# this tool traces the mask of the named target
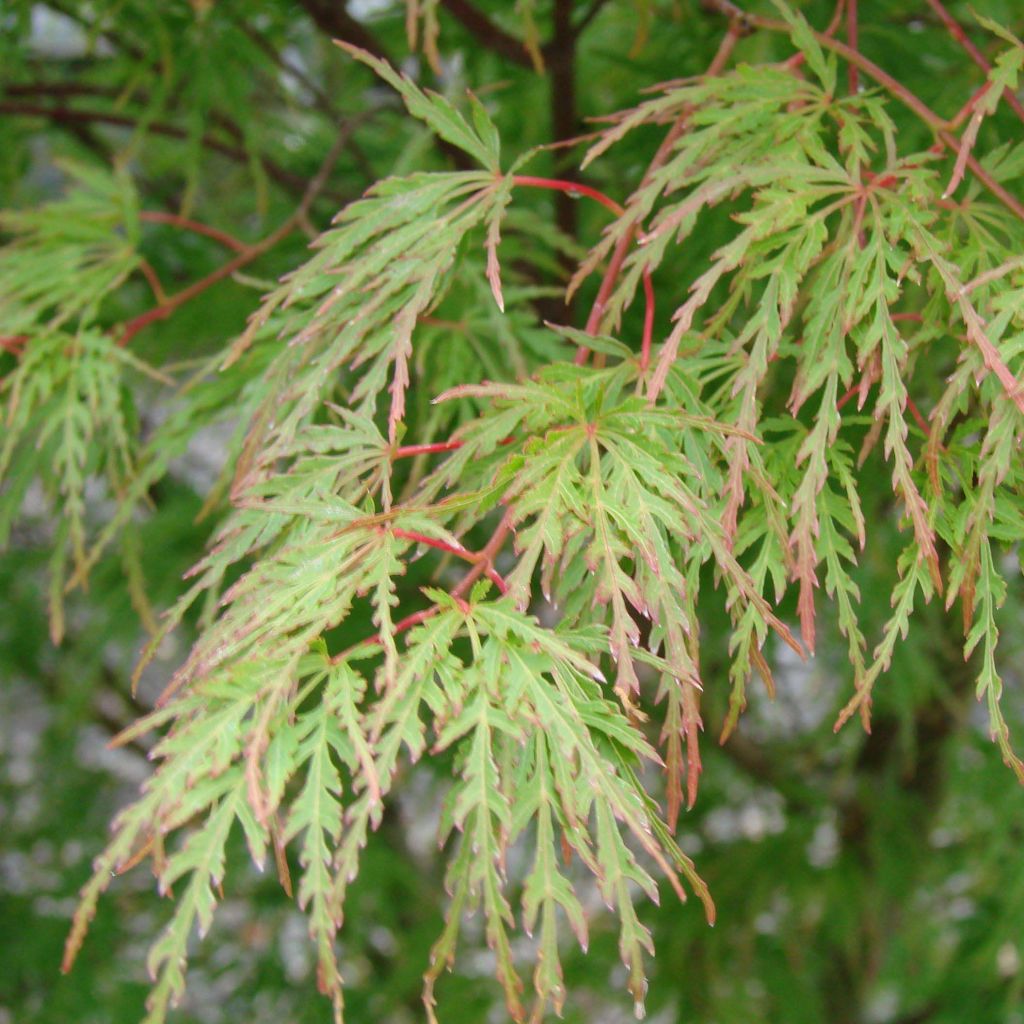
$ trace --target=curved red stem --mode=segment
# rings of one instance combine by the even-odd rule
[[[226,247],[238,252],[246,251],[246,244],[228,233],[221,230],[183,216],[167,212],[144,210],[139,212],[139,219],[144,222],[168,225],[213,239]]]
[[[625,213],[624,207],[610,197],[596,189],[575,181],[523,175],[513,175],[512,182],[517,185],[558,191],[571,196],[585,196],[599,202],[618,216]]]

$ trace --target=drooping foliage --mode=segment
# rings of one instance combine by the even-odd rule
[[[946,118],[861,53],[850,0],[826,29],[783,2],[764,15],[712,3],[724,35],[707,71],[677,80],[632,77],[627,109],[605,109],[587,138],[553,156],[519,127],[499,143],[511,107],[475,79],[476,93],[433,91],[370,50],[360,21],[305,4],[349,41],[317,58],[366,90],[362,110],[334,112],[336,137],[313,140],[310,173],[300,181],[261,148],[257,98],[243,80],[266,26],[217,4],[177,5],[168,25],[114,9],[83,12],[97,39],[126,53],[155,46],[166,75],[143,97],[132,82],[111,80],[145,111],[121,148],[59,165],[61,191],[7,212],[0,221],[0,333],[3,343],[0,542],[30,510],[48,530],[51,637],[66,635],[65,601],[117,553],[125,590],[149,635],[134,678],[143,680],[181,632],[195,631],[146,715],[117,734],[121,746],[151,735],[154,769],[93,865],[66,946],[70,968],[103,893],[127,867],[147,858],[174,909],[150,945],[147,1023],[158,1024],[183,995],[193,934],[210,930],[239,837],[259,869],[270,862],[306,917],[319,986],[342,1016],[345,971],[338,953],[350,888],[399,791],[424,760],[450,780],[438,811],[448,909],[425,967],[424,1005],[433,1017],[438,979],[455,962],[465,919],[477,916],[512,1019],[565,1011],[567,937],[587,948],[592,889],[615,915],[627,986],[640,1013],[653,943],[642,901],[695,894],[713,924],[715,895],[688,854],[686,809],[699,805],[706,700],[716,708],[716,739],[731,743],[756,674],[771,693],[786,686],[795,659],[831,658],[841,679],[836,729],[856,715],[869,733],[880,692],[906,684],[888,672],[914,630],[953,630],[1002,760],[1024,781],[1003,705],[1003,606],[1019,582],[1024,520],[1024,209],[1018,199],[1024,147],[993,125],[1014,124],[1024,45],[996,20],[979,23],[992,63],[957,115]],[[213,430],[223,438],[218,469],[202,496],[209,537],[158,622],[149,595],[150,560],[140,539],[181,459]],[[218,194],[202,176],[202,152],[218,125],[257,195],[292,191],[291,205],[253,242],[196,217]],[[567,5],[554,4],[552,45],[541,43],[545,5],[520,3],[508,21],[464,22],[535,75],[552,74]],[[135,159],[155,132],[190,155],[171,211],[140,198],[161,193]],[[406,28],[442,81],[448,79],[443,3],[409,3]],[[357,199],[345,163],[371,162],[356,140],[380,142],[399,98],[410,118]],[[196,302],[215,303],[216,287],[235,287],[236,325],[213,338],[185,319]],[[153,239],[170,230],[227,255],[198,277],[186,249],[164,259]],[[313,72],[279,58],[305,104],[330,105]],[[641,54],[660,5],[622,3]],[[193,119],[179,130],[162,119],[183,90]],[[230,127],[215,102],[221,81],[232,82]],[[186,38],[193,51],[173,59],[164,31]],[[576,33],[602,17],[600,2],[576,17]],[[556,158],[563,178],[526,174]],[[555,222],[537,200],[553,192]]]

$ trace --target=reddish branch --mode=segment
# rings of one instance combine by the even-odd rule
[[[960,110],[949,122],[949,129],[955,130],[972,114],[979,101],[986,95],[990,87],[990,83],[986,82],[979,86]]]
[[[928,434],[930,431],[927,421],[913,400],[908,395],[907,400],[907,407],[911,413],[917,424],[924,433]],[[861,391],[861,385],[857,384],[848,389],[846,393],[837,401],[837,410],[841,410],[846,405]]]
[[[619,217],[624,216],[626,211],[622,205],[598,190],[574,181],[521,175],[515,175],[512,180],[516,185],[552,190],[573,196],[585,196],[598,202]],[[614,250],[611,261],[600,286],[585,327],[586,333],[595,334],[599,327],[608,301],[615,284],[627,251],[635,236],[635,228],[631,228]],[[645,370],[649,364],[652,341],[655,307],[655,297],[650,271],[645,269],[643,273],[643,287],[645,299],[645,309],[640,361],[641,369]],[[576,362],[581,365],[588,358],[589,350],[582,346],[576,356]]]
[[[512,520],[511,511],[506,509],[503,518],[487,543],[477,554],[477,562],[453,589],[450,594],[457,599],[462,597],[468,592],[479,577],[485,574],[488,568],[493,568],[493,564],[512,528]]]
[[[293,214],[276,230],[259,242],[249,246],[205,277],[171,296],[126,323],[118,341],[119,346],[125,346],[141,331],[152,323],[168,318],[180,307],[204,292],[220,281],[230,276],[269,250],[300,225],[297,216]]]
[[[394,536],[413,541],[453,555],[476,565],[483,564],[483,574],[494,583],[500,593],[505,594],[508,590],[508,586],[502,576],[495,570],[488,557],[478,552],[473,552],[459,544],[454,544],[428,536],[416,531],[394,528],[390,531]]]
[[[925,0],[946,27],[952,37],[958,42],[975,64],[987,73],[991,70],[991,64],[969,38],[962,27],[956,19],[952,17],[940,0]],[[1020,119],[1024,122],[1024,106],[1011,89],[1005,88],[1003,98]]]
[[[545,178],[526,175],[515,175],[512,182],[517,185],[557,191],[572,196],[585,196],[599,202],[618,216],[622,216],[626,210],[617,202],[598,190],[584,184],[570,180]]]
[[[848,0],[846,11],[847,20],[846,24],[847,36],[847,42],[851,49],[858,50],[858,0]],[[856,95],[859,87],[859,71],[856,65],[851,63],[848,67],[848,87],[851,95]]]
[[[438,611],[435,605],[412,614],[400,620],[392,626],[391,635],[396,636],[410,629],[432,617]],[[337,664],[343,661],[351,654],[366,644],[378,646],[383,645],[382,633],[378,633],[343,650],[329,659],[332,664]]]
[[[317,173],[307,187],[301,201],[295,211],[276,229],[263,239],[251,245],[246,245],[231,259],[200,280],[160,302],[156,306],[125,323],[117,344],[124,347],[141,331],[152,323],[168,318],[180,307],[267,252],[295,230],[307,224],[310,208],[323,189],[353,127],[350,123],[340,131]]]
[[[615,287],[629,248],[633,244],[639,224],[634,223],[623,235],[613,251],[588,318],[586,332],[593,334],[598,330],[609,299]],[[705,75],[713,77],[722,72],[737,42],[750,28],[744,12],[728,3],[726,12],[730,18],[730,25]],[[676,141],[684,129],[689,113],[685,112],[673,124],[648,167],[643,178],[645,185],[669,157]],[[644,277],[644,290],[648,305],[645,311],[644,330],[641,352],[641,365],[645,369],[649,362],[653,330],[654,306],[654,294],[648,270]],[[590,353],[582,347],[577,354],[576,363],[583,365]]]
[[[475,564],[451,592],[452,597],[460,601],[480,576],[494,572],[493,563],[512,529],[512,512],[508,509],[487,544],[474,556]],[[599,202],[619,217],[626,212],[621,205],[597,190],[573,181],[516,175],[513,180],[517,185],[555,190],[569,194],[584,195]],[[593,333],[600,321],[606,302],[614,286],[626,252],[636,232],[632,229],[617,246],[587,321],[587,331]],[[729,31],[712,65],[715,74],[721,70],[747,23],[730,14],[731,19]],[[463,443],[455,440],[431,444],[403,446],[395,449],[393,457],[397,458],[452,451]],[[643,359],[649,356],[650,334],[653,328],[654,296],[649,274],[645,274],[644,288],[647,307],[645,311]],[[682,129],[682,122],[676,122],[645,174],[645,180],[660,167],[671,151],[671,144]],[[436,605],[401,619],[392,629],[393,636],[426,621],[438,612]],[[335,662],[343,659],[360,645],[341,652],[331,660]],[[383,639],[379,633],[362,643],[381,644]],[[432,539],[422,541],[437,546]]]
[[[139,213],[140,220],[144,222],[170,225],[210,238],[239,253],[245,252],[248,248],[246,244],[228,233],[192,219],[168,212],[145,210]]]
[[[155,270],[147,260],[141,259],[139,262],[139,270],[145,278],[158,304],[165,302],[167,298],[166,293],[160,280]]]
[[[453,439],[441,442],[400,446],[393,449],[391,456],[393,461],[398,459],[418,457],[418,456],[453,451],[463,447],[465,441]],[[499,445],[509,445],[515,442],[515,437],[508,437],[498,441]],[[565,429],[567,428],[552,428],[554,430]]]
[[[416,457],[422,455],[452,451],[462,447],[464,442],[457,440],[451,440],[443,442],[407,445],[395,448],[392,454],[392,459],[398,459]]]
[[[503,594],[507,592],[507,586],[494,568],[494,561],[500,551],[511,528],[510,512],[506,511],[505,515],[490,539],[484,547],[472,555],[473,566],[449,593],[464,611],[469,611],[464,596],[480,576],[487,575]],[[391,635],[395,636],[420,624],[437,614],[440,609],[436,604],[407,616],[392,626]],[[329,660],[336,665],[365,644],[382,645],[384,640],[380,632],[338,653]],[[396,535],[404,536],[437,546],[433,539],[405,531],[395,530]],[[444,550],[452,550],[449,545]]]

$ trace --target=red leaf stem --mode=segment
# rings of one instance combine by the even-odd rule
[[[393,626],[391,635],[397,635],[427,620],[437,612],[437,606],[432,606],[418,612],[408,615]],[[354,651],[365,644],[382,645],[381,633],[377,633],[329,658],[332,664],[338,664]]]
[[[457,440],[451,440],[442,442],[422,444],[414,444],[397,447],[392,451],[392,460],[415,457],[421,455],[453,451],[463,446],[464,442]]]
[[[587,321],[585,333],[593,334],[597,331],[606,305],[615,284],[628,248],[636,234],[633,227],[616,247]],[[619,217],[627,213],[623,206],[600,191],[574,181],[519,175],[515,175],[512,180],[517,185],[555,190],[571,195],[584,195],[600,203]],[[649,364],[655,311],[655,297],[650,271],[646,269],[643,274],[643,286],[645,301],[644,321],[641,352],[641,369],[645,370]],[[589,350],[582,346],[577,353],[576,364],[583,365],[589,356]]]
[[[403,458],[408,458],[426,454],[442,453],[457,450],[463,446],[465,442],[457,439],[452,439],[447,441],[432,443],[401,446],[394,449],[391,455],[392,461]],[[517,438],[507,437],[498,442],[501,446],[514,444]]]
[[[908,395],[907,400],[907,407],[914,419],[916,423],[924,433],[928,434],[930,431],[927,421],[914,401]],[[860,390],[859,384],[848,389],[844,395],[838,400],[836,406],[837,410],[841,410]]]
[[[511,515],[506,510],[506,514],[488,542],[474,557],[475,563],[459,583],[449,593],[464,611],[469,609],[463,597],[479,577],[486,574],[501,589],[504,582],[493,567],[493,560],[501,549],[511,529]],[[429,619],[439,611],[438,605],[434,605],[404,618],[394,625],[392,632],[393,636],[405,631]],[[382,635],[378,633],[344,650],[330,659],[332,664],[336,664],[364,644],[381,645]]]
[[[505,594],[509,590],[504,578],[490,565],[490,558],[480,553],[475,553],[460,545],[451,543],[425,535],[417,531],[410,531],[396,528],[391,531],[395,536],[428,546],[453,555],[471,563],[484,565],[484,573],[495,585],[501,594]]]
[[[561,192],[571,196],[585,196],[599,202],[618,216],[622,216],[625,212],[624,208],[610,197],[596,189],[576,181],[521,175],[514,175],[512,179],[515,185],[552,190]]]

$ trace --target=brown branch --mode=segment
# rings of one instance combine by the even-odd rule
[[[858,50],[858,11],[857,0],[849,0],[846,9],[846,19],[847,41],[852,50]],[[851,95],[856,95],[859,88],[859,68],[851,62],[848,66],[848,87]]]
[[[441,0],[441,4],[484,47],[520,66],[532,68],[533,63],[524,42],[491,21],[487,16],[468,0]],[[548,47],[543,47],[542,51],[546,59]]]
[[[228,233],[194,220],[172,213],[160,211],[142,210],[139,214],[139,219],[144,222],[171,225],[190,232],[208,237],[237,252],[244,252],[247,248],[246,244]]]
[[[345,0],[299,0],[299,4],[307,13],[318,29],[333,39],[337,38],[366,50],[379,57],[392,62],[388,52],[373,33],[347,12]]]
[[[243,20],[235,22],[236,27],[272,62],[283,72],[306,90],[318,109],[333,121],[340,120],[339,112],[326,92],[299,67],[286,60],[268,39],[251,25]]]
[[[58,98],[67,98],[85,96],[116,99],[121,92],[116,88],[76,82],[29,82],[3,85],[2,94],[9,97],[23,97],[48,96]]]
[[[62,104],[53,105],[37,104],[13,101],[2,101],[0,105],[0,114],[44,118],[62,126],[98,123],[133,129],[137,129],[140,120],[132,116],[92,109],[71,108]],[[304,190],[308,183],[303,177],[288,170],[266,156],[257,156],[268,177],[279,185],[293,192]],[[249,164],[252,157],[245,149],[222,141],[209,133],[204,133],[200,139],[201,145],[238,163]],[[158,121],[146,123],[145,130],[150,133],[176,139],[186,139],[189,133],[176,125]],[[340,195],[331,198],[341,199]]]
[[[573,27],[573,32],[577,38],[581,35],[606,5],[609,0],[592,0],[590,7]]]
[[[451,596],[460,601],[477,579],[491,568],[512,529],[513,521],[511,509],[506,508],[504,516],[488,542],[478,553],[479,561],[451,591]],[[737,39],[746,29],[739,19],[733,19],[726,37],[709,69],[709,73],[719,73],[726,62]],[[655,155],[644,176],[645,182],[669,156],[671,143],[683,129],[683,119],[679,119],[673,127]],[[618,267],[606,274],[587,323],[598,322],[607,294],[602,301],[601,291],[610,291],[614,284],[618,271]],[[435,614],[437,610],[435,606],[408,617],[397,625],[405,628],[409,625],[415,625]],[[619,267],[632,240],[634,232],[629,232],[617,251],[621,249]],[[649,318],[653,318],[653,293],[648,291],[648,299],[652,312],[645,316],[645,336],[650,332]],[[431,446],[432,450],[445,450],[439,447]]]
[[[127,345],[135,335],[152,323],[168,318],[180,307],[267,252],[293,231],[306,223],[311,206],[324,187],[332,169],[341,153],[352,127],[351,122],[341,130],[313,180],[309,183],[298,207],[280,226],[263,239],[245,248],[235,256],[206,276],[126,323],[118,342],[119,347]]]

